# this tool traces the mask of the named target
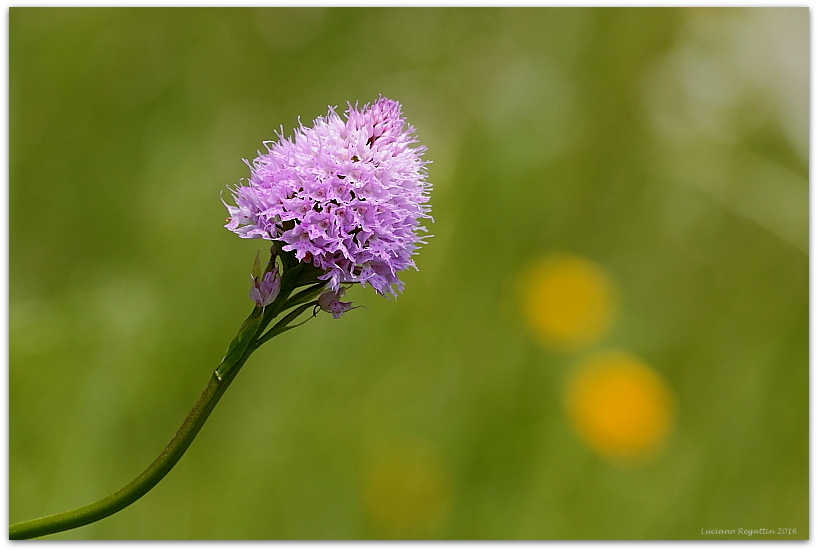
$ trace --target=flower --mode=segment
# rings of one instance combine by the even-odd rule
[[[655,456],[661,449],[672,429],[676,412],[676,401],[671,387],[659,374],[637,357],[623,351],[603,351],[584,359],[575,368],[565,392],[565,407],[576,432],[593,450],[606,457],[619,460],[648,459]]]
[[[246,185],[239,185],[233,192],[236,206],[226,205],[230,216],[226,227],[241,237],[281,241],[283,251],[293,251],[299,261],[311,263],[325,272],[319,278],[327,281],[330,289],[339,291],[342,284],[355,282],[373,287],[378,293],[395,295],[404,288],[397,273],[416,264],[411,258],[426,236],[422,220],[430,217],[429,194],[432,185],[425,181],[427,161],[420,159],[426,147],[416,144],[413,127],[406,124],[399,102],[381,97],[373,104],[359,107],[349,104],[344,121],[330,108],[327,117],[318,117],[310,128],[300,125],[291,141],[280,133],[277,142],[264,142],[268,150],[249,163],[251,175]]]
[[[346,312],[353,309],[352,302],[341,302],[340,299],[346,289],[342,288],[336,291],[334,290],[329,290],[323,293],[317,300],[317,306],[323,311],[331,313],[334,319],[338,319]]]
[[[546,345],[555,350],[565,352],[577,352],[598,342],[609,331],[617,309],[618,295],[616,286],[610,275],[602,266],[587,258],[571,254],[559,253],[546,256],[533,263],[520,275],[520,299],[524,314],[532,330]]]
[[[264,307],[273,302],[278,295],[280,290],[281,282],[277,267],[274,266],[272,270],[267,272],[260,278],[255,275],[250,275],[253,282],[250,292],[250,298],[260,307]]]

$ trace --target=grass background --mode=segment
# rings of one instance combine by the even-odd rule
[[[218,195],[249,172],[244,164],[281,125],[287,131],[349,101],[370,102],[380,94],[399,100],[429,153],[436,235],[418,256],[419,272],[405,273],[406,292],[393,304],[361,288],[349,294],[362,308],[336,321],[325,315],[271,342],[253,356],[184,459],[156,489],[121,514],[53,539],[710,539],[701,529],[797,529],[797,535],[770,537],[808,539],[808,8],[698,9],[188,9],[10,8],[9,30],[9,521],[17,522],[83,505],[119,489],[153,460],[185,417],[250,307],[247,277],[259,242],[240,240],[222,227],[226,213]],[[678,403],[678,415],[662,453],[651,461],[623,464],[597,454],[572,430],[562,404],[570,367],[591,352],[613,348],[635,353],[666,380]],[[620,303],[610,330],[590,347],[569,354],[549,349],[529,330],[513,288],[527,263],[561,250],[601,265],[616,287]]]

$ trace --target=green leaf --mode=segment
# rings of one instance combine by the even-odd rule
[[[257,281],[262,275],[261,266],[260,262],[259,251],[257,251],[252,269],[251,274]]]
[[[261,329],[263,320],[263,308],[256,307],[248,318],[244,321],[237,334],[231,342],[226,353],[224,358],[216,370],[216,376],[221,380],[242,358],[249,347],[254,341],[256,336]]]
[[[283,251],[281,247],[281,243],[278,241],[273,241],[273,246],[276,252],[282,261],[282,268],[285,273],[300,264],[298,260],[296,259],[294,251]]]
[[[319,281],[318,277],[324,274],[326,271],[311,264],[302,263],[303,267],[294,287],[313,284]]]
[[[315,300],[301,305],[294,309],[280,320],[268,331],[257,340],[256,347],[257,347],[275,336],[280,334],[301,324],[290,326],[287,325],[293,321],[307,309],[316,305]],[[301,323],[304,323],[312,318],[309,318]]]
[[[320,282],[297,293],[291,297],[289,299],[282,308],[282,311],[306,301],[311,301],[319,295],[326,285],[326,282]]]

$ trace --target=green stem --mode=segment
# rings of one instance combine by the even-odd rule
[[[9,531],[9,539],[25,539],[38,537],[79,527],[100,520],[121,510],[139,499],[156,485],[175,465],[186,451],[216,405],[254,349],[252,346],[236,363],[221,380],[214,373],[199,399],[169,444],[147,469],[134,480],[117,492],[103,499],[89,505],[65,512],[11,525]]]
[[[83,526],[107,517],[129,506],[148,492],[174,467],[189,447],[220,399],[251,354],[264,342],[274,336],[294,327],[288,325],[309,306],[314,305],[314,296],[324,284],[316,280],[312,266],[305,270],[303,265],[296,263],[289,257],[283,255],[282,260],[285,266],[280,295],[266,309],[256,308],[244,323],[228,349],[224,359],[212,375],[208,384],[191,411],[173,438],[156,460],[139,476],[116,493],[84,507],[11,525],[9,531],[9,539],[25,539],[38,537]],[[262,340],[261,336],[268,324],[283,311],[301,303],[276,326],[276,332],[269,332]],[[307,285],[311,287],[289,298],[296,288]],[[270,267],[275,260],[275,247]]]

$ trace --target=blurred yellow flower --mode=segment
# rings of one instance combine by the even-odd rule
[[[568,415],[575,429],[586,443],[599,454],[611,458],[625,459],[649,457],[657,452],[670,430],[675,414],[675,399],[668,385],[659,375],[637,358],[627,353],[614,351],[597,354],[579,364],[567,387],[565,403]]]
[[[434,448],[423,442],[403,440],[382,448],[370,458],[364,480],[363,495],[365,512],[377,532],[388,538],[409,539],[433,537],[449,507],[449,486],[442,461]]]
[[[574,352],[598,341],[609,328],[616,305],[616,290],[604,269],[587,259],[578,256],[563,254],[555,254],[542,259],[524,272],[522,279],[521,298],[526,319],[536,334],[549,346],[559,351]]]

